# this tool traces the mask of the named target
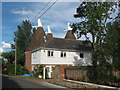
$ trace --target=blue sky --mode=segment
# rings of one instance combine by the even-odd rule
[[[41,10],[48,2],[2,2],[2,34],[2,41],[4,45],[4,47],[9,48],[9,43],[11,44],[13,43],[14,33],[17,29],[17,25],[20,25],[22,21],[27,19],[31,21],[32,25],[37,25],[37,19],[33,24],[33,19],[35,16],[38,17],[54,2],[49,3],[49,5],[39,14],[38,14]],[[57,37],[64,37],[66,33],[64,30],[65,29],[67,29],[67,24],[68,22],[71,23],[79,22],[80,20],[79,18],[75,19],[73,15],[76,13],[76,9],[80,4],[80,2],[57,2],[40,18],[44,29],[46,33],[47,31],[47,25],[49,25],[54,36]],[[1,47],[0,50],[2,49]]]
[[[41,10],[48,2],[2,2],[2,41],[6,42],[7,43],[13,43],[14,33],[17,29],[17,25],[20,25],[22,21],[27,19],[31,21],[33,23],[32,25],[37,25],[37,19],[34,23],[32,21],[35,16],[37,16],[37,17],[41,15],[53,2],[49,3],[47,7],[39,14],[38,14]],[[72,16],[76,13],[76,9],[80,4],[80,2],[57,2],[40,18],[44,28],[45,32],[47,32],[47,25],[49,25],[51,29],[54,36],[57,37],[64,37],[66,32],[65,33],[64,29],[67,29],[67,24],[68,22],[71,23],[77,22],[81,19],[77,19]]]

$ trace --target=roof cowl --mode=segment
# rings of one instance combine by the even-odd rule
[[[40,18],[38,18],[38,27],[42,27],[42,24]]]
[[[48,33],[52,33],[49,25],[48,28]]]
[[[69,22],[68,23],[68,30],[72,30],[72,29]]]

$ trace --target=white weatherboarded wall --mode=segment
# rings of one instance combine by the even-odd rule
[[[32,64],[54,64],[61,65],[65,64],[66,66],[66,64],[73,65],[89,65],[87,64],[91,63],[91,53],[89,52],[82,52],[84,51],[78,52],[66,51],[66,57],[61,57],[61,51],[55,50],[54,51],[53,50],[36,50],[38,51],[34,51],[32,54]],[[49,51],[53,51],[53,53],[53,57],[49,57],[48,55],[48,51]],[[80,58],[80,53],[83,53],[84,54],[84,58]]]
[[[32,52],[32,62],[30,63],[35,64],[40,64],[41,60],[41,51],[39,50]]]

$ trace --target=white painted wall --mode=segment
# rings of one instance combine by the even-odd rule
[[[32,53],[32,64],[59,64],[59,65],[63,64],[78,65],[88,65],[86,64],[91,63],[91,53],[89,52],[82,52],[84,51],[78,52],[74,52],[66,51],[66,57],[61,57],[61,51],[52,51],[55,53],[54,54],[53,57],[49,57],[48,55],[48,51],[51,51],[53,50],[50,50],[39,50]],[[84,58],[80,58],[79,55],[81,53],[85,54],[84,55]],[[33,57],[33,53],[35,56],[36,57]]]
[[[32,62],[30,63],[35,64],[40,64],[41,60],[41,52],[42,51],[38,50],[34,52],[32,52]]]

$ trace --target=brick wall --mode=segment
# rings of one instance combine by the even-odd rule
[[[52,73],[52,79],[62,80],[65,79],[65,68],[68,66],[66,65],[58,65],[54,67]]]
[[[31,72],[32,72],[31,67],[31,51],[26,51],[25,54],[25,65],[28,71]]]

